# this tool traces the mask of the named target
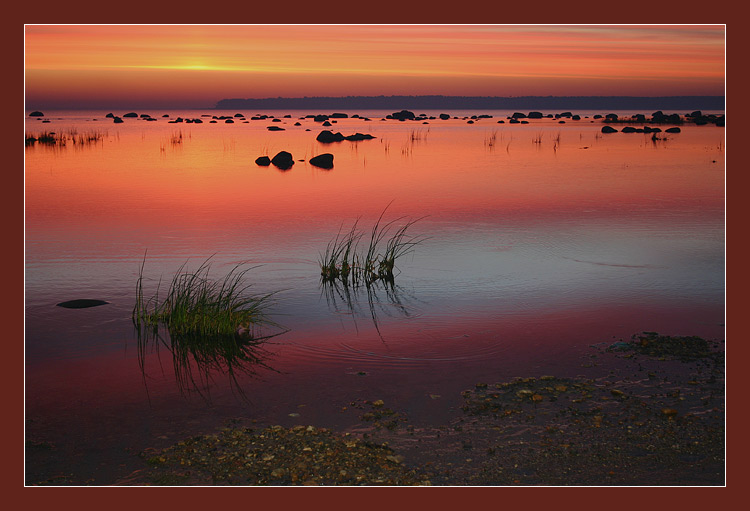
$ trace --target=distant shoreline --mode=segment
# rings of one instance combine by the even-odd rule
[[[473,109],[503,110],[520,109],[542,109],[589,110],[596,109],[629,110],[639,109],[666,110],[725,110],[725,96],[669,96],[647,97],[625,96],[534,96],[512,97],[460,96],[427,95],[425,96],[355,96],[337,97],[267,98],[223,99],[217,102],[214,109],[220,110],[249,108],[256,109],[344,110],[349,109],[370,109],[374,110],[389,109]]]

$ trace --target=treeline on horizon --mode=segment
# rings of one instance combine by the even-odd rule
[[[382,96],[375,96],[315,97],[288,98],[282,97],[270,98],[222,99],[216,103],[215,109],[300,109],[304,110],[385,109],[465,109],[476,110],[480,109],[497,110],[528,109],[542,110],[546,109],[585,110],[619,109],[624,110],[650,109],[657,110],[725,110],[725,96],[665,96],[653,97],[631,96],[520,96],[516,97],[428,95],[420,96]]]

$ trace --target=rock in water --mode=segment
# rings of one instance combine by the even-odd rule
[[[286,170],[292,167],[294,163],[293,157],[290,152],[285,151],[281,151],[274,156],[270,162],[280,169]]]
[[[101,300],[91,299],[77,299],[58,303],[57,306],[66,308],[77,309],[93,307],[108,304],[109,302]]]
[[[320,168],[329,169],[333,167],[333,155],[329,153],[324,153],[310,159],[309,162],[310,164]]]
[[[268,166],[272,163],[271,162],[270,158],[267,156],[259,156],[255,161],[256,164],[260,166]]]

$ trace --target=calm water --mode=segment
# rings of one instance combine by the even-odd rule
[[[101,112],[45,112],[50,123],[27,119],[26,132],[102,133],[98,142],[51,147],[38,144],[26,148],[26,437],[56,446],[45,467],[26,466],[37,477],[68,473],[104,484],[129,471],[133,452],[214,428],[233,417],[248,417],[267,424],[311,424],[341,428],[352,426],[339,410],[354,399],[381,399],[409,413],[412,422],[435,423],[460,404],[460,391],[477,382],[540,374],[576,375],[582,352],[590,345],[646,330],[724,339],[724,130],[715,126],[682,126],[682,132],[653,142],[650,134],[600,134],[600,121],[531,120],[529,124],[497,124],[511,112],[450,112],[459,116],[490,113],[493,119],[416,122],[380,121],[387,112],[357,112],[372,119],[341,119],[329,129],[302,117],[310,112],[265,112],[285,119],[213,124],[169,124],[163,113],[190,118],[236,112],[150,112],[158,122],[130,119],[116,125]],[[266,346],[266,368],[254,367],[235,384],[219,370],[191,385],[178,384],[170,351],[151,345],[140,365],[131,314],[138,271],[144,256],[147,293],[186,262],[193,269],[212,256],[212,273],[219,276],[240,262],[255,267],[247,274],[255,293],[277,292],[271,316],[288,331]],[[317,258],[342,225],[348,229],[356,219],[367,230],[389,203],[385,219],[419,219],[410,232],[429,238],[398,264],[395,290],[355,291],[350,296],[321,286]],[[334,154],[334,169],[324,170],[299,161],[288,171],[254,165],[255,158],[283,150],[304,161],[325,151]],[[374,134],[374,140],[320,144],[314,138],[323,129]],[[110,305],[78,310],[54,306],[77,297],[107,300]],[[285,127],[285,131],[268,132],[270,125]]]

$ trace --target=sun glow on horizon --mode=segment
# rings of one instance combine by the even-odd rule
[[[173,98],[211,104],[225,97],[328,96],[422,94],[465,95],[723,95],[725,71],[724,27],[719,25],[677,26],[510,26],[297,25],[98,26],[26,26],[26,70],[27,100],[75,103],[83,98],[116,99],[126,93],[131,101]]]

